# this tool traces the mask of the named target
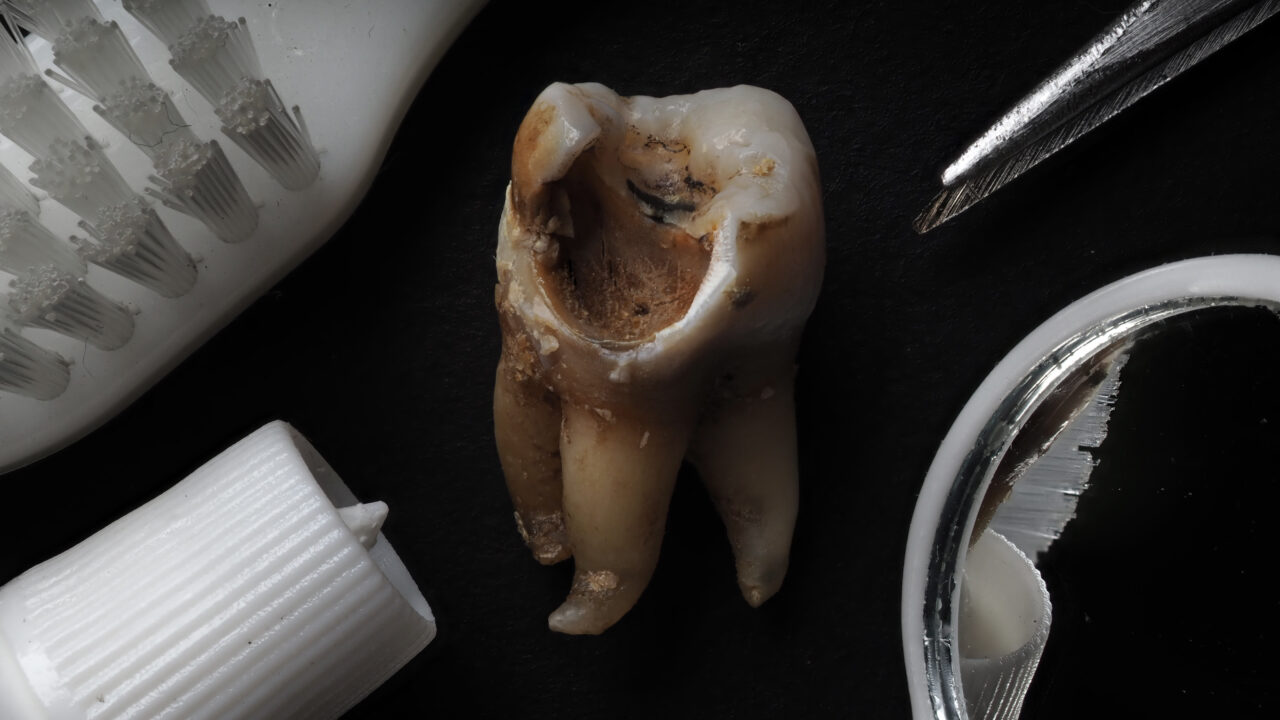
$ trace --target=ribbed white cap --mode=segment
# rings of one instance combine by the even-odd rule
[[[1049,635],[1052,608],[1047,589],[1036,567],[1015,545],[994,530],[987,529],[967,554],[962,589],[959,637],[961,678],[969,716],[973,720],[1017,720]]]
[[[284,422],[265,426],[215,458],[167,492],[63,554],[36,567],[0,589],[0,717],[4,720],[176,719],[189,720],[332,720],[348,710],[423,649],[436,634],[432,612],[400,560],[374,526],[349,528],[346,522],[380,523],[378,509],[341,513],[336,509],[356,505],[356,499],[307,441]]]

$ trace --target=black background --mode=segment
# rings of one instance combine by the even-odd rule
[[[279,417],[299,427],[363,499],[383,499],[393,508],[386,531],[439,616],[440,635],[427,650],[347,717],[438,716],[602,717],[652,715],[736,717],[819,716],[902,717],[908,713],[898,617],[902,557],[915,495],[937,445],[967,397],[1005,352],[1050,314],[1089,291],[1137,270],[1174,259],[1232,251],[1280,252],[1276,162],[1280,157],[1280,20],[1261,27],[953,223],[920,239],[909,223],[936,191],[938,171],[971,138],[1120,12],[1123,2],[980,2],[490,3],[467,28],[424,87],[363,206],[328,244],[128,410],[72,447],[5,478],[6,522],[0,524],[0,580],[11,578],[149,499],[258,426]],[[526,109],[543,86],[556,80],[601,82],[625,94],[665,95],[746,82],[770,88],[791,99],[809,129],[823,172],[829,258],[823,291],[801,351],[798,396],[803,488],[790,574],[780,594],[757,611],[740,599],[723,530],[693,472],[685,473],[674,496],[660,568],[635,610],[601,638],[563,637],[546,630],[546,617],[567,592],[572,568],[537,566],[518,539],[493,446],[489,400],[499,341],[493,306],[493,254],[512,137]]]

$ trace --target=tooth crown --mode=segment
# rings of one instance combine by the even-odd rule
[[[572,85],[554,84],[540,95],[517,135],[511,183],[499,233],[498,262],[498,305],[507,322],[528,335],[528,345],[553,387],[566,377],[608,378],[611,383],[644,385],[646,381],[666,383],[674,376],[697,376],[718,353],[745,353],[752,348],[779,347],[778,356],[790,361],[801,330],[817,299],[825,257],[817,162],[806,132],[792,106],[773,92],[749,86],[704,91],[690,96],[622,98],[599,84]],[[662,203],[670,211],[658,222],[674,225],[711,248],[707,268],[683,316],[644,338],[615,340],[580,326],[566,326],[542,269],[558,251],[551,185],[563,177],[584,152],[618,154],[626,164],[627,134],[687,145],[687,185],[709,188],[707,193],[688,192],[691,201]],[[610,186],[626,188],[626,178],[604,178]]]

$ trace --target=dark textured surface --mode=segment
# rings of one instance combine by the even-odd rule
[[[1207,253],[1245,250],[1280,252],[1276,162],[1280,155],[1280,25],[1270,22],[964,216],[922,240],[909,223],[937,189],[936,174],[961,146],[1120,11],[1122,2],[979,2],[550,4],[495,2],[480,14],[429,79],[367,200],[339,236],[118,418],[62,453],[5,478],[9,521],[0,528],[0,581],[54,554],[154,495],[263,422],[283,417],[305,433],[362,498],[386,500],[393,510],[386,530],[438,614],[441,635],[429,649],[355,711],[351,718],[436,717],[819,716],[904,717],[907,713],[898,613],[902,555],[916,493],[937,445],[969,394],[1010,347],[1054,311],[1111,280],[1160,262]],[[542,87],[555,80],[603,82],[624,94],[670,94],[741,82],[770,87],[792,100],[809,129],[822,165],[830,257],[823,292],[802,348],[798,397],[803,489],[791,572],[781,593],[759,610],[750,609],[737,592],[727,540],[703,490],[689,472],[675,492],[660,569],[635,610],[602,638],[570,638],[548,633],[545,620],[569,588],[570,567],[542,568],[529,557],[515,532],[493,445],[489,404],[499,337],[492,307],[493,252],[512,136],[524,112]]]
[[[1280,500],[1280,485],[1275,482],[1275,449],[1280,446],[1280,378],[1273,370],[1280,362],[1280,320],[1270,311],[1233,309],[1202,312],[1173,320],[1139,343],[1121,373],[1120,389],[1105,441],[1094,454],[1098,462],[1074,520],[1039,563],[1053,602],[1053,625],[1042,663],[1024,710],[1028,718],[1079,718],[1105,706],[1113,717],[1275,717],[1280,706],[1280,687],[1273,681],[1280,664],[1272,651],[1280,634],[1271,620],[1280,604],[1271,586],[1275,549],[1273,509]]]

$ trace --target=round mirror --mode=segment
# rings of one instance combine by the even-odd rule
[[[914,513],[904,571],[902,628],[913,709],[916,718],[1077,717],[1106,707],[1108,715],[1212,714],[1236,717],[1274,713],[1277,693],[1268,677],[1271,595],[1261,588],[1270,568],[1269,502],[1276,493],[1272,461],[1280,430],[1280,257],[1224,256],[1169,264],[1110,285],[1061,311],[1014,348],[981,385],[958,417],[932,463]]]

